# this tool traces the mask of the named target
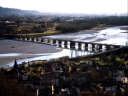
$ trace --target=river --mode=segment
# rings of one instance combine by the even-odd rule
[[[68,39],[74,41],[91,42],[107,44],[112,44],[116,45],[127,46],[128,44],[128,26],[120,26],[116,27],[112,27],[101,30],[86,30],[75,33],[73,33],[57,35],[45,36],[41,38],[55,38]],[[65,56],[68,56],[70,58],[80,56],[92,54],[94,53],[89,52],[82,50],[84,51],[72,50],[68,49],[64,49],[60,52],[52,53],[48,54],[46,53],[40,56],[40,55],[35,54],[36,56],[30,58],[26,58],[17,60],[17,63],[20,64],[23,62],[25,62],[37,60],[49,60],[53,58],[57,58]],[[0,54],[0,57],[9,56],[18,56],[22,54],[20,53],[9,53],[7,54]],[[0,68],[5,67],[3,68],[12,67],[14,63],[14,62],[13,60],[12,62],[5,64],[7,65],[0,66]]]
[[[101,30],[94,30],[96,29],[80,31],[76,33],[63,34],[59,35],[45,36],[46,39],[46,37],[51,38],[56,38],[60,39],[58,38],[64,39],[68,39],[74,41],[90,42],[100,43],[107,44],[105,43],[110,44],[125,46],[128,44],[128,26],[118,26],[116,27],[111,27]]]

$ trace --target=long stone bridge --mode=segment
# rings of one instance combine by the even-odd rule
[[[58,47],[63,48],[75,49],[88,51],[99,52],[107,51],[112,50],[118,48],[120,48],[120,45],[105,44],[98,43],[88,42],[75,41],[62,39],[47,38],[35,37],[17,37],[16,40],[26,41],[35,42],[42,42],[42,43],[54,45]]]

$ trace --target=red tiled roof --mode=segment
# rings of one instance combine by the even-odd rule
[[[53,72],[53,69],[51,68],[44,68],[43,70],[46,72]]]

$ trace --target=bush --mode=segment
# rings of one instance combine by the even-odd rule
[[[128,60],[128,55],[126,55],[124,59],[124,60]]]

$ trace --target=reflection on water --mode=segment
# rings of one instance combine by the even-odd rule
[[[56,38],[66,39],[74,41],[90,42],[99,43],[108,44],[112,44],[126,46],[128,43],[128,26],[119,26],[117,27],[113,27],[107,28],[103,30],[97,31],[98,30],[93,31],[95,30],[90,31],[90,33],[86,33],[86,30],[85,32],[83,31],[76,33],[70,33],[65,35],[65,34],[56,35],[46,36],[42,37],[44,38],[48,38],[46,37],[51,38],[58,39]]]
[[[37,60],[49,60],[53,58],[57,58],[65,56],[69,56],[69,58],[71,58],[81,56],[93,54],[93,52],[89,52],[82,50],[76,50],[64,49],[60,52],[50,54],[46,54],[42,56],[37,56],[36,54],[36,57],[28,58],[20,60],[17,60],[17,63],[20,64],[23,62],[25,62]],[[4,66],[1,67],[5,67],[4,68],[13,66],[14,62],[10,62],[10,63]],[[21,55],[20,53],[19,55]],[[13,54],[12,55],[13,57]]]
[[[128,31],[126,30],[122,30],[119,28],[126,27],[128,28],[128,26],[120,26],[118,27],[113,27],[102,30],[97,32],[92,33],[88,34],[90,33],[86,34],[85,32],[72,33],[64,35],[63,34],[59,35],[46,36],[43,38],[51,37],[49,38],[54,38],[58,39],[56,38],[66,39],[66,38],[70,40],[71,38],[74,41],[91,42],[107,44],[112,44],[125,46],[128,45]],[[88,51],[89,51],[91,52],[86,52],[84,51],[85,49],[84,45],[81,46],[81,51],[78,50],[78,44],[76,43],[75,49],[77,50],[63,49],[63,51],[51,54],[50,53],[46,54],[25,54],[15,53],[5,54],[1,54],[0,57],[8,56],[12,56],[27,55],[33,55],[36,57],[23,59],[21,60],[17,60],[18,64],[22,64],[20,63],[25,62],[36,60],[48,60],[54,58],[62,57],[65,56],[69,56],[70,58],[74,57],[81,56],[89,54],[94,54],[91,49],[92,49],[90,45],[88,47]],[[13,62],[11,62],[8,64],[6,65],[13,66]],[[70,42],[68,42],[67,47],[70,48]],[[64,42],[62,42],[62,46],[60,46],[64,48]],[[103,47],[103,51],[105,51],[104,45]],[[57,42],[57,47],[59,46]],[[97,51],[96,49],[95,51]],[[5,65],[4,67],[6,67]],[[40,56],[41,55],[43,56]]]
[[[0,57],[4,57],[11,56],[18,56],[22,54],[20,53],[10,53],[6,54],[0,54]]]

